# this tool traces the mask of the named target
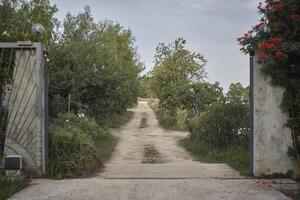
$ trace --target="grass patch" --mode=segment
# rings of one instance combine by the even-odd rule
[[[4,200],[9,198],[10,197],[14,194],[26,187],[29,183],[29,181],[21,179],[12,180],[5,178],[0,178],[0,200]]]
[[[249,173],[249,155],[248,150],[242,147],[229,147],[220,151],[209,148],[208,146],[197,141],[194,141],[189,138],[185,138],[185,139],[179,141],[179,144],[185,148],[187,150],[192,153],[194,159],[202,162],[209,163],[226,163],[232,167],[233,168],[237,170],[243,175],[248,175]]]
[[[95,141],[96,154],[99,160],[103,163],[109,160],[114,150],[117,143],[118,139],[110,134],[107,134],[105,137],[99,140]]]
[[[187,130],[186,121],[186,114],[185,110],[182,110],[178,109],[175,111],[171,111],[161,108],[159,108],[159,105],[157,101],[148,101],[148,105],[152,108],[155,114],[158,121],[159,121],[159,125],[165,129],[170,130],[182,130],[186,131]]]
[[[121,114],[116,114],[105,120],[100,122],[100,125],[107,129],[112,128],[114,129],[122,127],[124,125],[126,125],[133,116],[134,113],[131,111],[127,111]]]

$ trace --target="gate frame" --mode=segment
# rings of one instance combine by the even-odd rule
[[[8,42],[0,43],[0,49],[26,49],[24,50],[30,49],[35,50],[36,54],[36,62],[35,71],[37,90],[37,105],[39,112],[38,111],[39,116],[38,117],[39,121],[38,126],[40,126],[39,130],[41,130],[41,156],[42,162],[41,171],[42,175],[45,175],[47,170],[48,155],[49,137],[49,133],[48,100],[48,68],[46,64],[44,59],[46,50],[45,50],[40,42],[23,41],[19,41],[15,43]]]

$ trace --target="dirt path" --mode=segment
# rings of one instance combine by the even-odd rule
[[[138,106],[130,110],[134,112],[134,118],[122,129],[113,133],[117,137],[119,138],[119,142],[111,159],[106,165],[105,171],[96,178],[242,178],[237,171],[234,170],[225,164],[204,164],[193,160],[190,154],[178,145],[178,141],[188,136],[188,132],[165,130],[160,127],[153,111],[149,106],[146,101],[139,101]],[[145,128],[140,128],[143,117],[145,118],[146,124]]]
[[[191,156],[183,149],[177,145],[177,141],[188,136],[188,132],[170,131],[166,131],[160,127],[153,111],[148,105],[146,101],[140,101],[137,107],[131,110],[134,112],[134,116],[127,126],[120,131],[114,134],[121,139],[115,151],[109,164],[140,164],[146,161],[146,163],[148,158],[145,157],[145,151],[157,151],[157,159],[153,162],[162,163],[190,163],[192,160]],[[146,118],[146,128],[139,128],[142,118]]]
[[[15,200],[112,200],[221,200],[290,200],[269,185],[270,181],[261,180],[263,184],[256,180],[247,179],[241,176],[234,170],[225,164],[206,164],[193,161],[191,156],[183,149],[177,145],[177,141],[182,138],[186,137],[188,133],[176,131],[166,131],[160,128],[153,112],[149,107],[146,102],[139,102],[138,106],[132,110],[135,114],[133,118],[126,127],[114,133],[120,140],[113,155],[111,160],[107,164],[104,172],[95,177],[87,179],[52,180],[44,179],[34,179],[31,185],[11,198]],[[142,118],[147,118],[145,128],[140,128]]]

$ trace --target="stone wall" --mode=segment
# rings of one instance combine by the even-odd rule
[[[272,86],[270,83],[271,78],[261,72],[262,65],[258,61],[257,57],[254,57],[253,68],[253,119],[253,173],[258,176],[262,174],[272,174],[276,172],[285,173],[293,167],[290,159],[287,154],[288,147],[292,145],[292,141],[291,130],[285,126],[288,118],[288,113],[282,113],[280,106],[284,92],[284,88]]]

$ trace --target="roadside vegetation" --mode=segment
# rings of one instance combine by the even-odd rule
[[[146,79],[149,86],[142,86],[145,88],[151,88],[159,100],[150,100],[148,103],[154,111],[161,126],[167,129],[187,130],[191,133],[190,137],[180,141],[180,144],[193,154],[196,159],[205,162],[223,162],[227,163],[244,174],[248,172],[248,144],[249,128],[248,121],[249,91],[239,83],[232,83],[225,95],[223,89],[218,82],[214,83],[205,82],[206,75],[205,70],[206,60],[200,53],[188,51],[185,46],[186,42],[183,38],[177,38],[174,43],[168,44],[160,43],[156,49],[157,49],[155,66]]]
[[[50,157],[48,165],[48,175],[53,178],[67,178],[92,175],[103,167],[103,163],[109,159],[113,151],[117,141],[109,132],[109,129],[104,129],[99,126],[93,118],[71,114],[59,114],[58,118],[52,123],[50,138]],[[128,122],[133,113],[129,112],[114,120],[114,127],[119,127]]]
[[[26,187],[28,185],[28,181],[27,180],[19,179],[15,179],[15,180],[2,177],[0,177],[0,200],[5,200],[12,196],[12,195]]]

